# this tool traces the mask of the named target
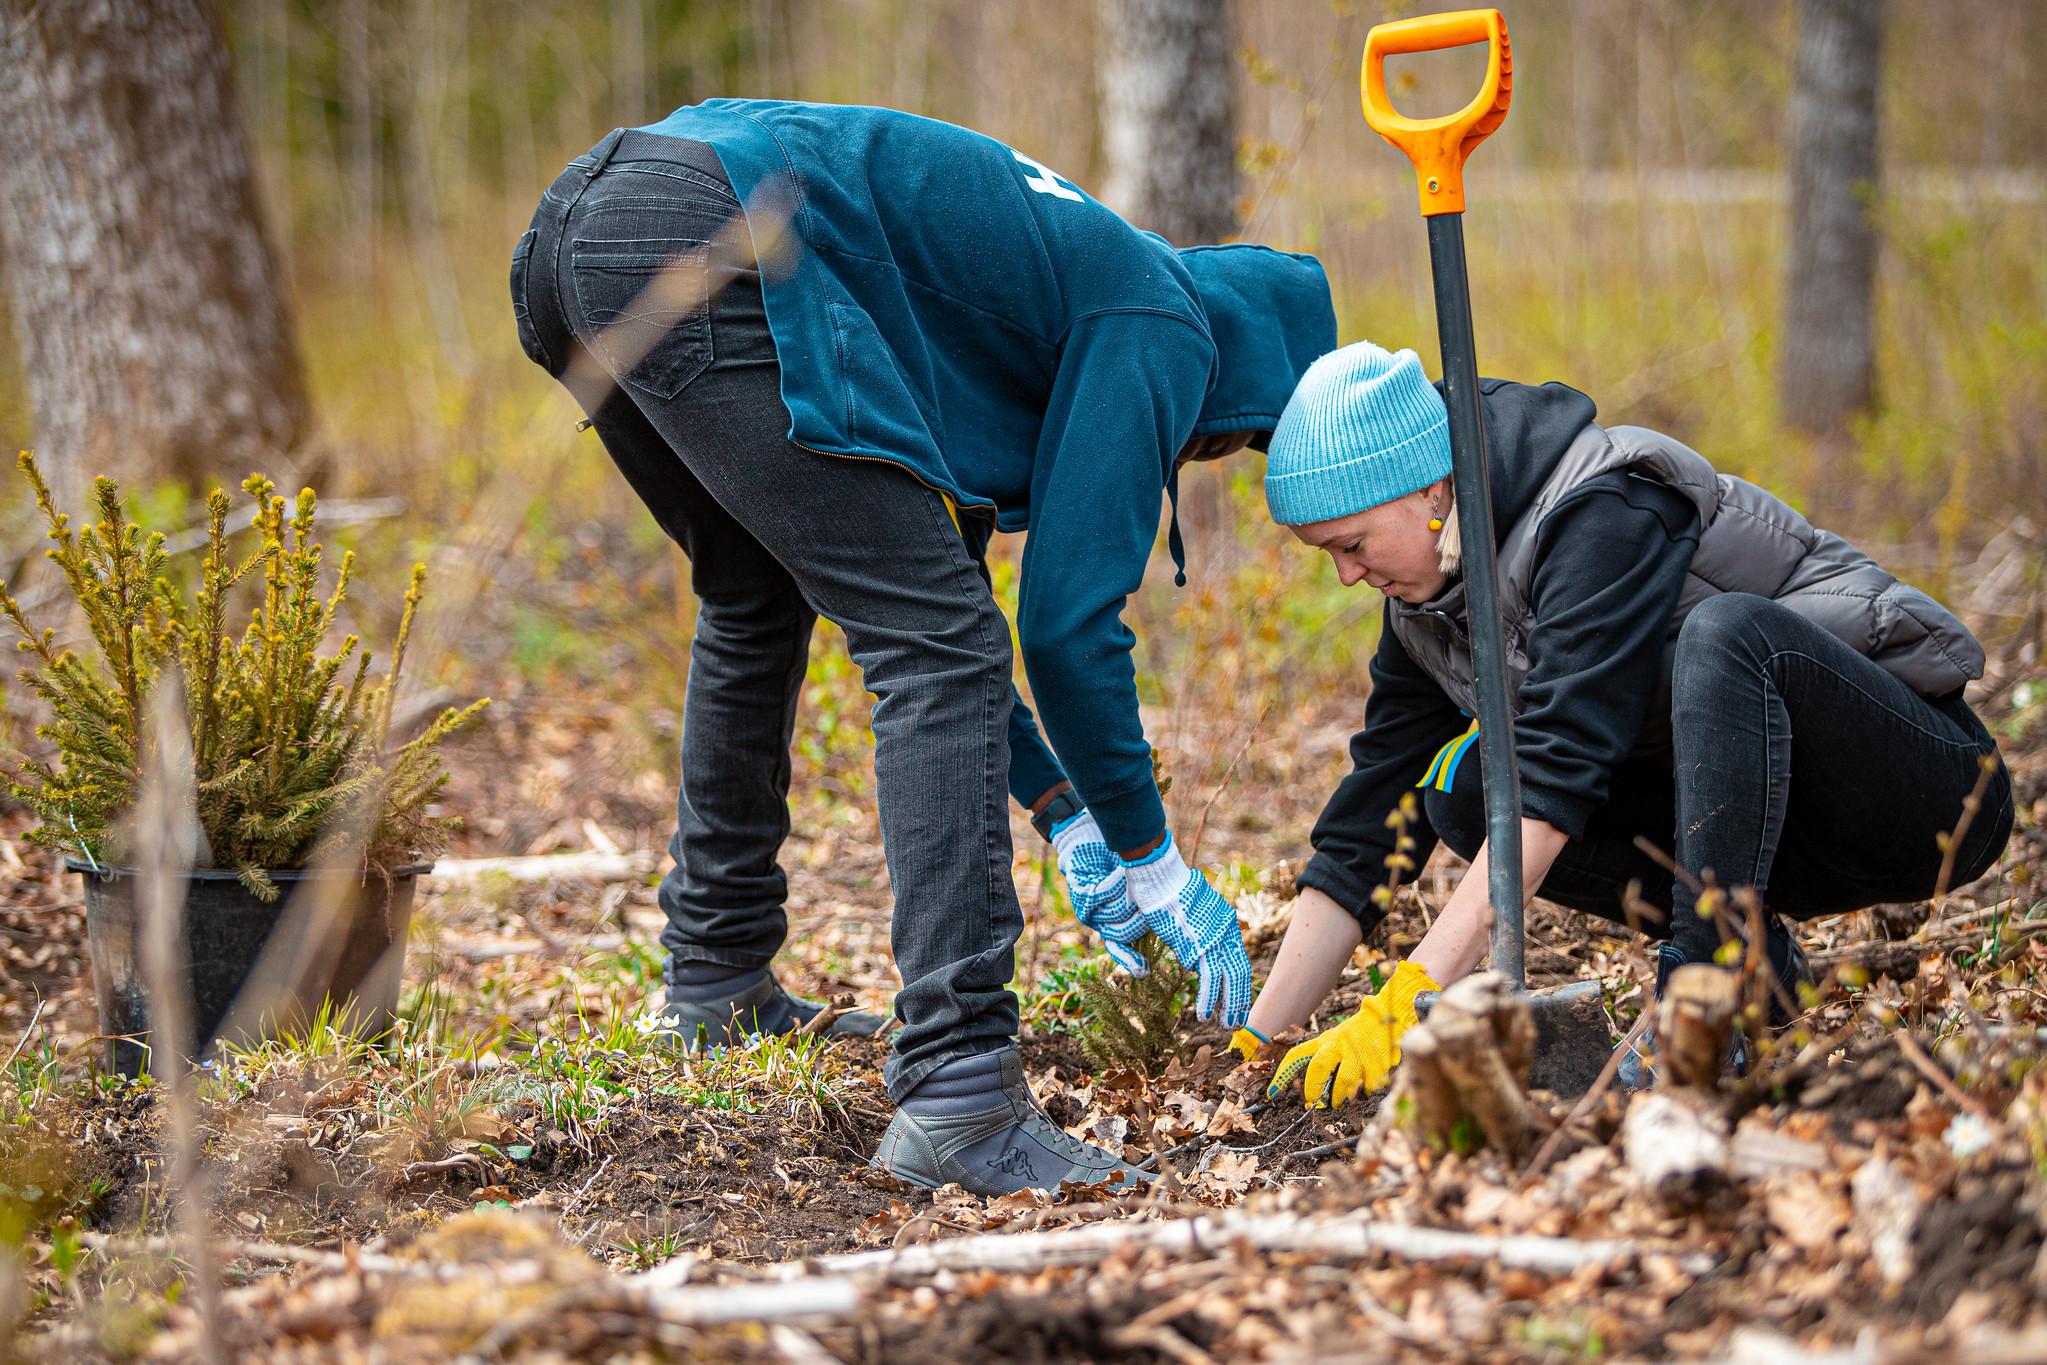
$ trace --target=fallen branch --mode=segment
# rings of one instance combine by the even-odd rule
[[[685,1287],[649,1281],[652,1271],[618,1280],[599,1280],[573,1288],[552,1306],[559,1307],[570,1298],[604,1298],[617,1291],[654,1316],[671,1323],[691,1325],[843,1316],[859,1306],[859,1287],[851,1278],[822,1278],[804,1284],[729,1284]],[[450,1282],[485,1272],[509,1280],[537,1277],[542,1271],[534,1261],[481,1262],[408,1260],[384,1254],[355,1251],[345,1253],[269,1242],[224,1243],[220,1248],[224,1260],[262,1260],[302,1265],[324,1273],[361,1273]],[[88,1231],[79,1233],[81,1244],[101,1252],[183,1257],[183,1240],[163,1236],[123,1237]],[[666,1278],[680,1281],[676,1271],[698,1270],[696,1259],[683,1256],[656,1269],[671,1271]]]
[[[850,1277],[819,1277],[772,1283],[744,1283],[670,1289],[657,1284],[631,1285],[635,1277],[626,1277],[632,1294],[649,1312],[667,1322],[695,1326],[751,1321],[768,1322],[846,1317],[859,1308],[862,1297],[860,1286]]]
[[[980,1234],[902,1248],[848,1253],[774,1267],[768,1273],[780,1292],[798,1283],[836,1277],[855,1282],[898,1283],[946,1271],[1032,1272],[1049,1267],[1095,1264],[1113,1255],[1150,1251],[1186,1255],[1228,1255],[1237,1246],[1270,1253],[1311,1252],[1326,1261],[1357,1260],[1386,1254],[1418,1262],[1485,1262],[1552,1275],[1567,1275],[1589,1266],[1604,1265],[1654,1249],[1634,1241],[1573,1239],[1530,1235],[1497,1236],[1382,1223],[1355,1214],[1331,1218],[1227,1213],[1173,1221],[1100,1224],[1044,1232]],[[678,1278],[682,1272],[673,1261],[631,1277],[652,1288]],[[1710,1256],[1680,1253],[1677,1263],[1689,1274],[1702,1274],[1713,1265]]]
[[[649,849],[624,853],[582,852],[491,858],[438,860],[424,879],[444,884],[474,881],[488,875],[503,875],[514,881],[540,881],[556,878],[575,878],[589,880],[618,880],[648,875],[656,865],[657,855]]]
[[[797,1033],[801,1036],[810,1037],[823,1036],[838,1019],[851,1011],[855,1002],[853,995],[847,993],[834,996],[808,1020],[798,1028]]]
[[[586,952],[611,952],[623,947],[626,941],[622,935],[606,934],[569,942],[528,938],[496,940],[462,939],[443,941],[438,949],[448,956],[474,962],[492,961],[515,956],[534,955],[558,956],[567,950]]]
[[[1863,971],[1872,977],[1885,976],[1901,981],[1916,978],[1921,958],[1928,953],[1940,950],[1932,943],[1903,940],[1877,940],[1809,953],[1809,962],[1817,978],[1823,980],[1827,974],[1845,968]]]
[[[281,1243],[252,1241],[221,1244],[219,1248],[222,1261],[252,1260],[301,1265],[328,1272],[355,1270],[377,1274],[446,1277],[460,1271],[460,1266],[442,1266],[363,1251],[345,1253]],[[181,1240],[162,1236],[128,1237],[83,1230],[78,1235],[81,1244],[103,1254],[183,1257],[185,1248]]]

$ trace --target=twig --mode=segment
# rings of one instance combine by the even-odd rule
[[[1186,860],[1190,866],[1199,867],[1199,855],[1211,811],[1227,787],[1238,764],[1255,740],[1272,704],[1268,698],[1262,705],[1249,733],[1226,767],[1216,787],[1202,808]]]
[[[854,1000],[850,993],[833,997],[797,1030],[799,1036],[814,1037],[825,1035],[832,1025],[851,1010]]]
[[[1960,1089],[1953,1079],[1935,1063],[1905,1028],[1893,1029],[1893,1036],[1909,1062],[1956,1105],[1995,1125],[1998,1119],[1984,1104]]]
[[[1703,894],[1707,889],[1706,885],[1698,878],[1686,870],[1652,841],[1645,836],[1636,836],[1633,840],[1635,847],[1649,857],[1661,867],[1683,882],[1696,894]]]
[[[1309,1116],[1305,1113],[1297,1119],[1274,1138],[1253,1146],[1238,1147],[1225,1145],[1221,1146],[1222,1151],[1238,1154],[1245,1154],[1262,1152],[1284,1140],[1307,1122]]]
[[[1998,766],[1998,761],[1994,754],[1986,754],[1979,760],[1980,772],[1970,794],[1964,799],[1961,814],[1955,827],[1945,838],[1941,863],[1932,900],[1935,915],[1939,914],[1950,885],[1956,859],[1962,840],[1980,809],[1990,781]]]
[[[185,902],[196,824],[195,762],[182,680],[174,668],[160,677],[149,699],[148,727],[143,731],[142,790],[137,817],[138,862],[144,872],[137,887],[141,958],[151,1019],[151,1065],[163,1082],[168,1102],[175,1217],[192,1270],[201,1334],[200,1355],[210,1365],[225,1365],[219,1279],[206,1224],[207,1199],[201,1193],[200,1142],[188,1049],[197,1050],[208,1040],[197,1036],[191,992],[191,968],[184,934]]]
[[[1346,1150],[1355,1150],[1358,1143],[1359,1135],[1353,1135],[1340,1140],[1289,1153],[1281,1158],[1281,1166],[1295,1160],[1306,1160],[1329,1155],[1333,1155]]]
[[[1150,1148],[1159,1178],[1159,1189],[1168,1200],[1176,1201],[1181,1197],[1182,1187],[1177,1171],[1159,1145],[1158,1136],[1153,1124],[1153,1112],[1147,1099],[1140,1093],[1136,1099],[1139,1121],[1144,1131],[1146,1143]]]
[[[4,1063],[0,1063],[0,1070],[10,1067],[21,1053],[33,1031],[46,1002],[38,993],[35,1007],[26,1025],[20,1038]]]
[[[1573,1125],[1588,1115],[1615,1078],[1628,1052],[1646,1032],[1654,1014],[1653,1006],[1643,1009],[1634,1025],[1609,1057],[1592,1084],[1567,1115],[1562,1123],[1549,1135],[1538,1149],[1523,1174],[1524,1179],[1540,1175]]]
[[[422,1174],[454,1169],[465,1166],[483,1167],[483,1159],[473,1152],[459,1152],[439,1160],[408,1163],[403,1169],[402,1178],[408,1180]]]
[[[839,1359],[826,1349],[811,1334],[785,1323],[774,1323],[768,1329],[769,1345],[778,1357],[790,1365],[839,1365]]]
[[[615,1154],[607,1154],[590,1177],[562,1204],[561,1213],[564,1218],[579,1204],[612,1163]],[[584,1246],[598,1225],[593,1221],[585,1227],[582,1233],[575,1238],[575,1245]]]
[[[1215,1358],[1201,1350],[1168,1325],[1161,1323],[1142,1327],[1133,1325],[1113,1330],[1103,1338],[1108,1344],[1120,1350],[1136,1350],[1149,1349],[1186,1365],[1214,1365]]]
[[[439,949],[450,957],[472,962],[494,961],[510,957],[537,954],[554,957],[572,950],[578,952],[610,952],[623,947],[626,941],[622,935],[604,934],[577,941],[544,939],[539,937],[506,939],[494,941],[478,939],[445,941]]]

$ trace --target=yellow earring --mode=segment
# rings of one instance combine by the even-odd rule
[[[1428,522],[1428,527],[1431,532],[1440,532],[1444,526],[1444,519],[1440,516],[1432,516]]]

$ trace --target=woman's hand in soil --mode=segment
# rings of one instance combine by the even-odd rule
[[[1400,1058],[1399,1039],[1416,1022],[1415,997],[1422,992],[1441,989],[1422,968],[1410,961],[1401,964],[1378,994],[1365,999],[1354,1017],[1293,1048],[1283,1058],[1268,1087],[1268,1098],[1275,1098],[1298,1077],[1302,1079],[1306,1108],[1325,1108],[1346,1103],[1363,1087],[1368,1093],[1384,1088]]]
[[[1107,846],[1093,816],[1085,810],[1053,827],[1052,842],[1077,920],[1100,935],[1113,962],[1135,978],[1149,973],[1149,964],[1131,945],[1148,931],[1146,924],[1131,899],[1123,863]]]
[[[1131,897],[1144,922],[1187,968],[1197,973],[1196,1016],[1204,1021],[1213,1019],[1231,1031],[1245,1024],[1253,996],[1252,976],[1235,911],[1198,870],[1187,867],[1170,832],[1156,848],[1135,861],[1123,860]]]

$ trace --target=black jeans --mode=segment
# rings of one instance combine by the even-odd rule
[[[1668,916],[1631,926],[1675,943],[1687,962],[1708,961],[1722,941],[1722,926],[1698,917],[1695,892],[1634,845],[1643,836],[1696,877],[1710,871],[1722,888],[1755,887],[1770,911],[1803,920],[1878,903],[1922,899],[1937,890],[1943,861],[1941,842],[1960,822],[1965,800],[1983,777],[1981,758],[1997,756],[1996,744],[1960,693],[1930,700],[1790,609],[1761,597],[1728,593],[1700,604],[1681,627],[1673,668],[1671,767],[1646,758],[1625,761],[1613,771],[1608,798],[1550,868],[1539,894],[1564,905],[1627,924],[1622,898],[1630,880],[1641,882],[1643,900]],[[1957,887],[1985,873],[2005,847],[2014,818],[2010,778],[1999,760],[1987,780],[1981,808],[1960,841],[1948,881]],[[1466,754],[1451,793],[1428,790],[1424,804],[1431,825],[1454,851],[1469,859],[1486,837],[1476,746]]]
[[[720,250],[740,209],[714,153],[699,143],[628,131],[610,134],[551,185],[514,256],[511,292],[526,354],[572,388],[619,470],[689,559],[699,607],[684,714],[674,867],[659,887],[669,961],[764,967],[787,938],[786,879],[777,855],[789,831],[790,742],[815,616],[837,623],[872,695],[879,816],[894,898],[893,951],[904,985],[895,1002],[902,1027],[886,1078],[898,1100],[943,1061],[1007,1047],[1017,1034],[1017,1002],[1007,987],[1022,919],[1013,884],[1006,790],[1012,654],[1008,627],[945,499],[898,466],[828,456],[790,443],[777,358],[750,249]]]

